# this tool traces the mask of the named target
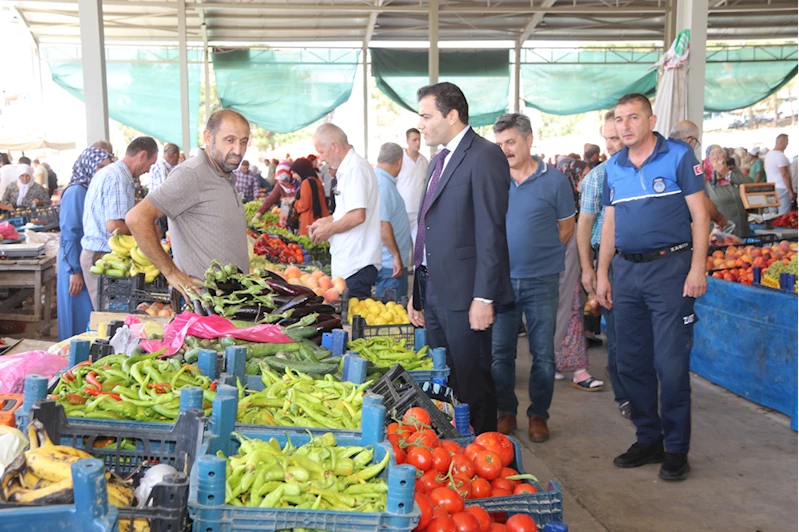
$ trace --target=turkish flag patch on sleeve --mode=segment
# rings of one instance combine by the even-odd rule
[[[701,164],[698,164],[693,167],[693,169],[694,171],[697,176],[701,175],[703,172]]]

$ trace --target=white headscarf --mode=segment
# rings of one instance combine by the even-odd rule
[[[17,199],[16,206],[22,206],[25,197],[33,181],[33,171],[30,165],[24,164],[18,164],[17,167],[18,178],[17,181],[18,190],[19,190]],[[27,184],[23,184],[22,180],[20,179],[22,175],[28,174],[31,178]]]

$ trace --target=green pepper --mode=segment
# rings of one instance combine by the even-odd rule
[[[383,459],[379,462],[363,469],[359,472],[345,478],[345,482],[350,484],[362,481],[370,480],[381,473],[385,469],[388,464],[390,456],[390,453],[386,453]]]

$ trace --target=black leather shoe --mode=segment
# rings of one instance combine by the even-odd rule
[[[664,451],[662,438],[656,442],[648,445],[643,445],[637,442],[632,445],[627,452],[618,456],[614,459],[614,463],[617,467],[624,468],[633,468],[642,466],[648,464],[664,462]]]
[[[670,453],[666,452],[660,469],[659,476],[662,479],[668,481],[677,481],[684,480],[687,474],[690,470],[690,466],[687,458],[687,454]]]

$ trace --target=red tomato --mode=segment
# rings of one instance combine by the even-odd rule
[[[537,532],[537,526],[533,518],[526,514],[516,514],[507,519],[506,525],[508,532]]]
[[[454,489],[465,499],[470,499],[472,496],[471,480],[467,476],[454,474],[452,476],[452,480],[448,486]]]
[[[488,450],[484,450],[477,453],[474,459],[474,464],[476,472],[479,476],[488,480],[493,480],[499,477],[502,470],[502,466],[499,455],[493,451]]]
[[[423,447],[413,447],[407,452],[406,461],[409,464],[424,472],[431,470],[433,463],[432,453],[427,449]]]
[[[440,442],[441,447],[443,447],[452,454],[463,454],[463,449],[458,443],[451,440],[444,440]]]
[[[439,472],[446,473],[449,469],[452,458],[450,454],[444,447],[439,447],[434,450],[432,454],[433,460],[433,469]]]
[[[420,477],[415,480],[415,484],[414,491],[415,493],[419,493],[426,494],[428,491],[425,486],[422,482],[422,478]]]
[[[434,489],[438,487],[442,487],[446,486],[446,479],[440,475],[436,470],[431,470],[424,473],[419,480],[420,480],[425,492],[430,492]]]
[[[470,460],[474,460],[475,456],[481,451],[485,450],[484,446],[474,443],[472,443],[467,445],[464,451],[464,455],[470,459]]]
[[[440,516],[433,519],[425,530],[427,532],[457,532],[457,528],[454,522],[450,517],[446,516]]]
[[[433,490],[430,494],[430,498],[434,505],[443,507],[450,515],[461,511],[464,509],[464,499],[454,490],[447,487],[440,487]]]
[[[513,494],[516,495],[526,493],[537,493],[538,489],[534,485],[526,483],[523,483],[515,487]]]
[[[500,457],[503,466],[507,467],[513,462],[514,456],[514,446],[506,436],[498,432],[488,432],[479,435],[474,441],[489,450],[496,452]]]
[[[392,448],[394,452],[395,459],[398,465],[404,464],[406,461],[406,453],[399,445],[392,442]]]
[[[473,478],[475,474],[475,470],[473,462],[464,455],[454,455],[452,459],[452,470],[453,474],[461,474],[469,478]]]
[[[490,528],[492,522],[491,518],[486,510],[478,506],[471,506],[467,507],[465,511],[475,516],[479,523],[481,532],[488,532]]]
[[[505,489],[512,493],[515,488],[513,482],[503,478],[497,478],[491,481],[492,487],[496,489],[496,488]]]
[[[421,511],[421,515],[419,523],[414,530],[416,532],[425,530],[425,529],[433,518],[433,506],[431,501],[425,494],[417,493],[414,497],[415,502],[419,507]]]
[[[494,513],[489,513],[489,514],[494,521],[496,523],[500,523],[504,524],[506,522],[507,518],[507,513],[505,512],[492,512]]]
[[[468,512],[463,511],[457,513],[452,516],[452,519],[456,526],[457,532],[481,532],[480,524],[475,516]]]
[[[402,421],[417,426],[424,425],[429,427],[431,422],[429,413],[423,408],[417,407],[413,407],[406,411],[402,418]]]
[[[477,499],[490,497],[491,495],[492,487],[489,481],[485,479],[481,478],[477,478],[472,481],[472,498]]]
[[[386,434],[388,435],[395,434],[399,431],[398,430],[400,427],[399,423],[395,422],[388,424],[386,428]]]
[[[406,440],[410,445],[420,446],[432,448],[437,448],[440,444],[437,436],[432,429],[422,429],[410,435]]]
[[[386,439],[392,444],[396,444],[398,445],[402,439],[401,435],[396,433],[391,433],[386,435]]]
[[[450,516],[448,512],[443,508],[439,506],[434,506],[433,509],[433,520],[437,517],[444,517],[449,518]]]
[[[492,523],[490,527],[489,532],[507,532],[507,528],[504,524],[498,523],[494,522],[496,523]]]
[[[516,470],[508,467],[503,467],[501,472],[499,476],[501,478],[505,478],[509,476],[514,476],[520,474]],[[519,480],[511,480],[515,487],[522,482]]]
[[[510,490],[503,488],[493,488],[491,493],[491,497],[503,497],[510,496],[513,494]]]

